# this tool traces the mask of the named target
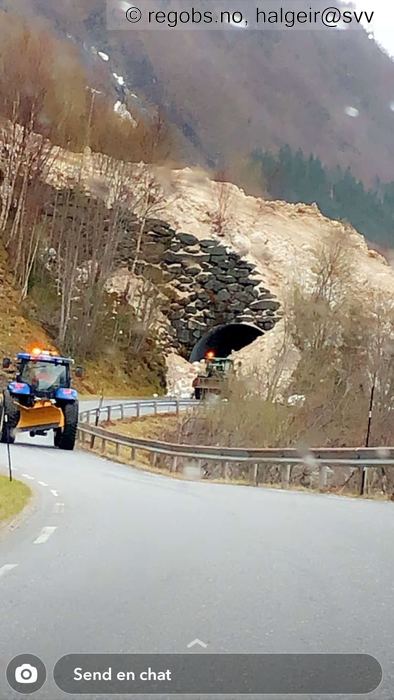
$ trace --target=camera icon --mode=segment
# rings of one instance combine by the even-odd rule
[[[15,668],[15,682],[22,684],[32,684],[37,682],[38,678],[38,670],[35,666],[25,663]]]
[[[45,666],[40,658],[32,654],[25,653],[14,657],[8,664],[6,672],[7,681],[12,689],[26,697],[38,691],[45,683],[47,675]]]

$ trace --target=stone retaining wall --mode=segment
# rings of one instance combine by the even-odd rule
[[[177,232],[163,221],[151,221],[144,235],[138,272],[159,285],[165,298],[165,313],[172,327],[173,346],[187,357],[197,341],[211,328],[217,325],[236,322],[254,324],[264,332],[272,328],[280,317],[278,300],[264,285],[253,264],[214,238],[200,240],[191,233]],[[125,236],[119,250],[120,264],[128,264],[134,258],[135,242],[133,236]]]

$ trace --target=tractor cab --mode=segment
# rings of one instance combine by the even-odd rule
[[[206,373],[208,377],[221,376],[227,376],[233,369],[234,363],[232,359],[226,358],[213,358],[206,360]]]
[[[221,396],[226,387],[228,380],[234,371],[234,361],[229,358],[220,358],[215,356],[213,351],[209,351],[205,357],[205,369],[204,373],[198,375],[193,382],[194,397],[198,400],[206,398],[211,395]]]
[[[63,392],[64,389],[71,390],[71,373],[70,369],[73,362],[70,358],[60,357],[52,353],[41,354],[19,353],[16,358],[16,377],[15,381],[11,383],[10,387],[14,394],[30,395],[34,399],[35,397],[52,399],[70,395],[70,391]],[[28,390],[28,394],[24,393]]]
[[[10,358],[3,358],[3,369],[13,372],[15,378],[9,382],[4,392],[1,408],[0,439],[4,442],[14,442],[16,431],[29,431],[31,436],[44,435],[50,430],[54,431],[54,445],[64,449],[73,449],[75,442],[78,418],[78,394],[71,384],[71,369],[73,362],[72,358],[62,357],[52,351],[36,349],[31,352],[18,353],[14,364]],[[79,367],[75,372],[76,376],[82,376],[82,371]]]

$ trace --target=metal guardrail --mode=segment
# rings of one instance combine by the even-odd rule
[[[130,458],[135,461],[137,449],[152,454],[154,464],[158,455],[163,455],[172,458],[171,471],[177,471],[180,459],[188,459],[188,464],[194,463],[200,468],[207,462],[222,462],[224,476],[226,476],[228,464],[235,463],[252,465],[254,470],[253,483],[258,483],[258,465],[282,465],[282,486],[289,485],[291,465],[304,464],[313,467],[319,467],[319,488],[325,488],[327,484],[327,466],[334,467],[356,466],[361,470],[389,466],[394,466],[394,447],[348,448],[313,448],[306,450],[294,448],[238,448],[213,446],[175,444],[162,441],[131,437],[106,430],[97,424],[101,419],[110,420],[115,418],[138,417],[150,413],[155,415],[169,413],[179,414],[181,410],[197,405],[194,400],[166,399],[145,399],[99,407],[81,412],[78,433],[79,439],[83,446],[89,440],[92,448],[97,437],[101,442],[101,453],[106,454],[108,444],[115,445],[115,454],[119,455],[121,446],[130,449]],[[93,418],[96,425],[90,424]]]
[[[129,413],[129,416],[140,417],[143,413],[143,408],[151,408],[154,415],[161,413],[168,413],[173,412],[178,414],[181,409],[197,405],[194,399],[182,399],[164,398],[160,399],[137,399],[117,404],[111,404],[103,406],[98,406],[92,409],[81,411],[79,415],[79,422],[83,424],[87,423],[90,424],[93,417],[94,421],[118,419],[123,420]]]

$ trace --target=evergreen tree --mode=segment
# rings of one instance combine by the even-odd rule
[[[289,146],[285,145],[275,154],[258,150],[252,152],[253,165],[260,170],[266,188],[273,199],[283,199],[290,202],[303,202],[309,204],[316,202],[323,214],[335,219],[348,221],[361,233],[371,240],[384,245],[394,246],[394,182],[383,183],[376,176],[373,188],[367,190],[361,181],[355,178],[350,168],[343,170],[338,166],[330,170],[324,167],[319,158],[312,154],[307,156],[299,149],[294,153]]]

